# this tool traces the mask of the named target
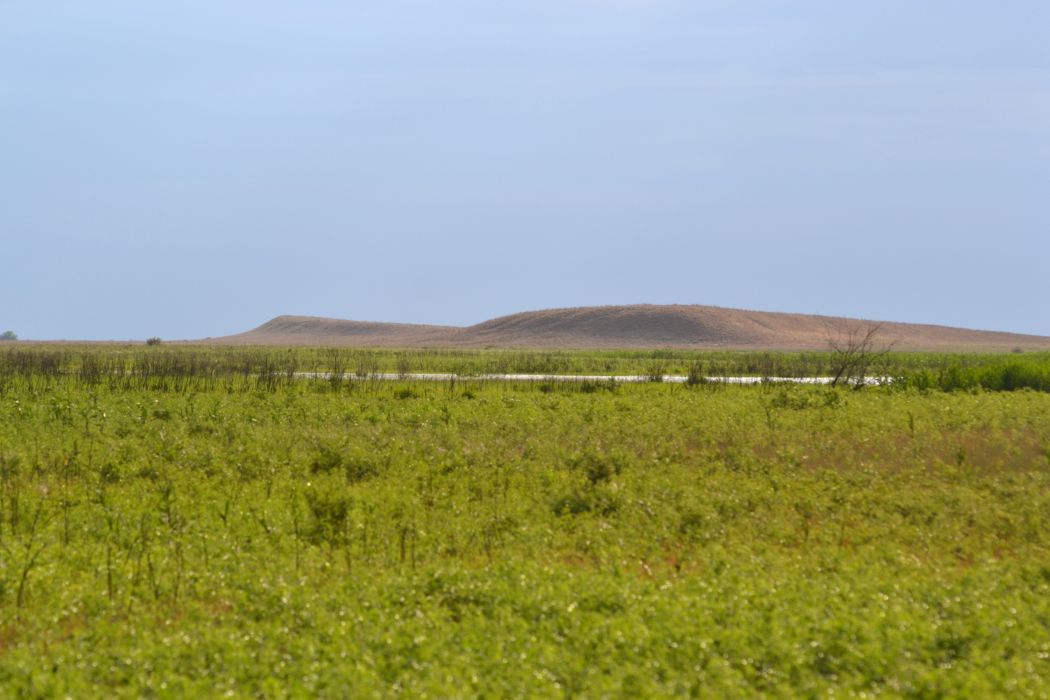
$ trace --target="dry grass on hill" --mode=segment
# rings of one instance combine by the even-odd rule
[[[865,329],[878,322],[810,315],[752,311],[695,305],[631,305],[543,310],[515,314],[464,327],[366,322],[299,316],[280,316],[246,333],[207,340],[211,343],[229,345],[287,345],[385,347],[489,347],[512,348],[682,348],[800,350],[827,348],[829,335],[840,338],[851,330]],[[880,322],[879,342],[901,350],[965,350],[1006,351],[1018,348],[1027,350],[1050,349],[1049,337],[906,323]]]

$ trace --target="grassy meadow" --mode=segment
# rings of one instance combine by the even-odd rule
[[[818,376],[835,360],[825,354],[286,350],[162,347],[21,347],[0,349],[0,694],[4,697],[756,697],[1046,697],[1050,695],[1050,361],[1047,355],[891,355],[879,370],[900,380],[881,387],[675,385],[372,381],[368,372],[689,373]],[[295,371],[335,371],[330,380],[297,380]]]

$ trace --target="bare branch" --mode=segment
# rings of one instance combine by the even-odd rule
[[[865,385],[870,368],[892,351],[893,343],[880,343],[882,323],[851,322],[847,319],[838,324],[825,322],[825,336],[828,347],[832,354],[831,385],[850,384],[858,388]]]

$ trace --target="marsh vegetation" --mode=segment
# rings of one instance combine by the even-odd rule
[[[367,371],[507,371],[644,373],[657,362],[666,372],[821,371],[821,355],[338,351],[141,348],[19,348],[0,352],[0,682],[7,696],[167,695],[474,696],[714,696],[854,694],[1041,697],[1050,692],[1050,403],[1046,356],[890,356],[890,368],[905,380],[890,387],[752,386],[647,383],[504,384],[463,379],[449,383],[368,382]],[[326,380],[297,381],[299,371],[331,371]]]

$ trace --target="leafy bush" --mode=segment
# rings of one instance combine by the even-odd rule
[[[308,539],[315,543],[326,543],[330,545],[337,545],[345,543],[348,537],[347,526],[352,505],[352,499],[346,494],[328,489],[308,490],[305,495],[310,517],[305,533]]]
[[[907,373],[900,380],[900,385],[913,387],[921,390],[938,389],[944,391],[970,391],[980,389],[988,391],[1014,391],[1022,389],[1050,392],[1050,363],[1033,359],[1028,361],[1014,357],[1005,356],[1002,360],[992,363],[985,363],[970,365],[954,362],[936,371],[927,369]]]
[[[376,457],[368,455],[352,454],[341,448],[328,445],[320,445],[309,465],[311,474],[326,474],[338,470],[342,470],[348,483],[356,483],[377,475],[380,472]]]

